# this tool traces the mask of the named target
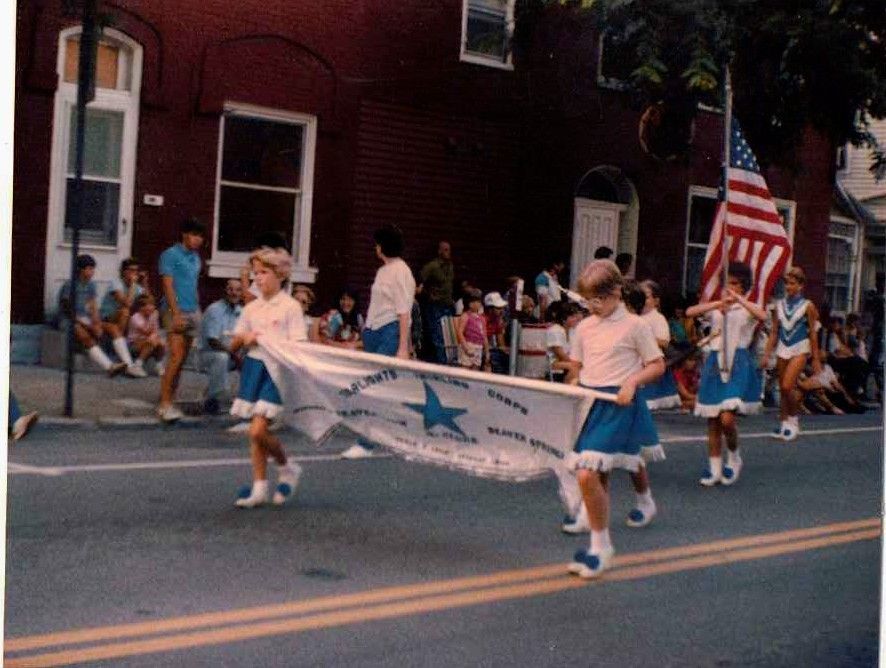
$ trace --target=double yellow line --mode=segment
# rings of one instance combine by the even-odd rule
[[[10,668],[65,665],[187,649],[372,621],[556,593],[593,584],[631,580],[805,551],[878,538],[881,532],[881,519],[871,518],[862,520],[617,556],[612,569],[601,579],[588,582],[567,576],[564,563],[419,584],[391,587],[346,595],[321,597],[282,604],[172,618],[148,622],[82,629],[7,639],[5,646],[5,665]]]

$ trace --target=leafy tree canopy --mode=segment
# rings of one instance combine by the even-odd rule
[[[722,85],[725,64],[729,66],[734,94],[734,108],[753,147],[762,161],[790,163],[804,127],[811,125],[839,144],[849,142],[874,148],[877,176],[886,174],[886,156],[867,127],[867,119],[886,117],[886,12],[882,0],[542,0],[547,4],[561,3],[592,14],[607,42],[636,57],[628,87],[645,104],[660,102],[691,119],[699,103],[722,107]]]

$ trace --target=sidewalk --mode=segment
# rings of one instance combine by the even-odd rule
[[[209,416],[201,414],[201,405],[207,382],[205,375],[188,369],[183,370],[176,403],[187,416],[174,425],[166,425],[158,419],[155,412],[159,396],[159,378],[152,376],[142,379],[133,379],[122,375],[111,379],[104,373],[88,370],[76,372],[74,376],[74,401],[73,418],[64,417],[66,374],[64,370],[34,365],[10,365],[10,389],[16,396],[24,412],[39,411],[41,427],[121,428],[144,427],[171,428],[212,424],[222,426],[232,425],[238,420],[224,412],[217,416]]]

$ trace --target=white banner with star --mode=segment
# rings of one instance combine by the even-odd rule
[[[285,422],[318,443],[339,426],[345,426],[355,433],[410,460],[442,466],[480,476],[513,481],[529,480],[563,470],[594,399],[600,395],[580,387],[464,370],[308,343],[286,344],[265,335],[258,340],[266,354],[266,364],[285,402]]]

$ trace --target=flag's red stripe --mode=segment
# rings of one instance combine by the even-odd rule
[[[775,246],[789,247],[789,240],[783,235],[763,233],[755,230],[750,230],[747,228],[729,224],[727,227],[727,234],[733,239],[740,239],[745,238],[750,240],[774,245]]]
[[[767,188],[744,181],[736,179],[729,179],[729,187],[730,191],[735,191],[762,198],[768,200],[772,200],[771,195]]]
[[[753,219],[773,224],[781,227],[782,223],[777,211],[767,211],[747,205],[729,201],[728,208],[729,213],[744,216]]]

